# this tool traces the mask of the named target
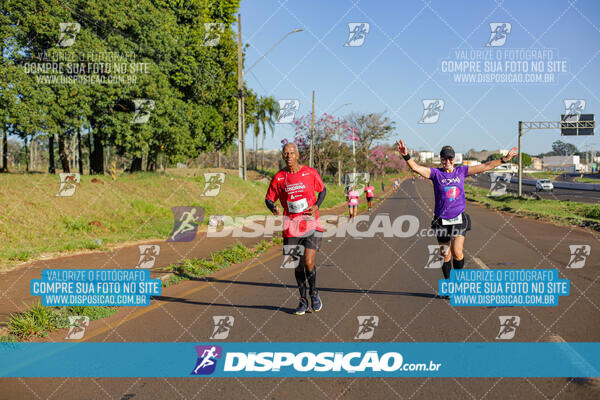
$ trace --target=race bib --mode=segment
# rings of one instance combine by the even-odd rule
[[[356,205],[358,204],[358,200],[354,198],[353,198],[351,199],[350,200],[350,205]]]
[[[289,201],[287,202],[288,210],[290,213],[295,214],[300,213],[308,209],[308,207],[307,200],[304,198],[297,201]]]
[[[449,219],[442,219],[442,225],[450,225],[461,224],[462,222],[462,214],[461,214],[457,216],[457,217]]]

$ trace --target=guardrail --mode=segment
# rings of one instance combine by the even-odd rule
[[[554,181],[553,184],[554,188],[564,189],[579,190],[596,191],[600,191],[600,184],[592,184],[573,182],[558,182]],[[525,185],[536,186],[536,180],[523,179],[521,184]],[[518,183],[518,177],[511,177],[511,183]]]

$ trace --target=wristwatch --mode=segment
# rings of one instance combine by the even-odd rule
[[[501,157],[500,160],[502,164],[504,164],[508,162],[504,160],[504,157]]]

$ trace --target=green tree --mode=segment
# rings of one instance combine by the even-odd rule
[[[561,156],[573,155],[578,152],[578,150],[576,146],[570,143],[566,143],[559,140],[558,140],[552,143],[552,151],[553,155],[563,155]]]
[[[375,141],[381,141],[387,139],[394,130],[394,122],[384,115],[384,113],[369,113],[368,114],[354,113],[350,114],[347,119],[349,124],[355,128],[355,135],[359,138],[356,142],[356,154],[357,168],[365,171],[368,167],[369,151]]]
[[[1,8],[3,47],[1,88],[9,87],[17,93],[9,95],[7,89],[0,94],[1,112],[16,117],[14,108],[3,106],[9,101],[24,103],[34,97],[38,101],[29,108],[38,118],[28,118],[36,124],[3,119],[7,125],[0,127],[5,137],[11,129],[24,137],[41,132],[49,137],[49,156],[54,156],[53,137],[58,134],[59,156],[63,170],[68,170],[68,154],[65,144],[85,126],[89,126],[90,167],[91,173],[104,173],[104,147],[116,148],[118,154],[129,156],[132,160],[131,170],[141,170],[141,158],[147,154],[149,171],[155,169],[157,156],[162,153],[173,160],[197,157],[201,152],[228,147],[237,138],[237,107],[235,95],[237,91],[237,58],[235,34],[232,27],[239,4],[239,0],[191,0],[184,2],[177,0],[139,0],[133,6],[130,1],[116,0],[109,3],[98,0],[83,0],[66,3],[54,0],[25,0],[18,2],[4,2]],[[36,82],[34,76],[9,78],[5,71],[8,58],[20,69],[28,62],[40,62],[39,56],[54,53],[71,54],[74,59],[88,62],[87,54],[132,54],[132,60],[122,56],[113,61],[148,65],[148,70],[135,72],[135,81],[124,84],[52,84]],[[132,124],[134,99],[154,99],[155,107],[147,124]],[[56,48],[60,35],[59,24],[63,22],[78,22],[81,27],[74,44],[67,48]],[[216,46],[205,46],[206,23],[222,23],[225,27]],[[247,117],[252,110],[255,97],[250,93],[246,99]],[[105,78],[114,77],[117,73],[105,71],[99,74]]]
[[[255,152],[255,167],[256,169],[258,164],[257,159],[257,155],[258,139],[260,135],[262,126],[262,155],[261,168],[264,169],[264,142],[266,135],[266,128],[269,127],[273,136],[274,130],[275,118],[279,111],[278,102],[271,96],[268,97],[261,97],[257,100],[256,107],[256,111],[254,117]]]

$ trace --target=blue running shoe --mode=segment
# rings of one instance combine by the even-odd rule
[[[295,311],[295,314],[298,315],[304,315],[306,311],[310,310],[309,309],[307,300],[303,298],[301,298],[298,306]]]
[[[315,290],[315,291],[311,296],[311,302],[313,311],[316,312],[320,311],[322,308],[322,302],[318,293],[319,292]]]

